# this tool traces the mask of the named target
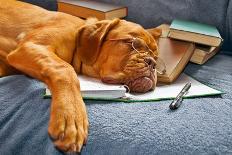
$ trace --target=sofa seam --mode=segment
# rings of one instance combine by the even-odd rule
[[[228,15],[229,10],[229,6],[231,2],[231,0],[228,0],[227,4],[226,13],[225,11],[226,14],[225,23],[224,23],[226,27],[226,37],[228,38],[226,38],[229,42],[230,40],[230,30],[229,23],[230,23]]]

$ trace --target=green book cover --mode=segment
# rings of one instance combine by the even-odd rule
[[[172,29],[184,31],[195,33],[201,34],[205,35],[210,36],[221,38],[221,36],[219,32],[215,26],[207,25],[208,24],[199,23],[191,21],[175,19],[176,20],[173,20],[170,26],[170,29]]]

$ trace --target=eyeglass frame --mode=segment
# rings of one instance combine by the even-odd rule
[[[118,41],[129,40],[127,39],[131,40],[130,43],[131,41],[131,45],[134,51],[137,51],[135,52],[140,53],[138,49],[135,48],[134,44],[135,40],[140,40],[140,38],[134,37],[130,38],[126,38],[110,39],[105,40],[108,41]],[[162,75],[166,73],[166,66],[164,62],[161,58],[157,57],[156,62],[157,60],[156,66],[157,67],[157,65],[161,64],[162,65],[164,69],[163,69],[160,71],[157,69],[156,70],[159,75]],[[149,49],[149,52],[153,53],[153,52],[149,47],[144,40],[142,40],[146,43],[145,44],[146,47],[148,51]]]

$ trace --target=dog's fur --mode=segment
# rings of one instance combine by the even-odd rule
[[[13,0],[0,0],[0,76],[4,76],[21,72],[45,82],[48,86],[52,93],[51,113],[48,131],[50,136],[53,138],[56,146],[63,151],[76,152],[80,152],[82,145],[86,143],[88,134],[88,127],[89,125],[85,106],[81,96],[79,82],[76,73],[98,78],[107,83],[121,83],[126,84],[130,87],[131,91],[140,92],[145,92],[155,87],[156,83],[156,78],[155,61],[158,55],[158,48],[155,40],[161,35],[159,30],[150,31],[150,33],[137,24],[117,19],[99,21],[92,19],[86,21],[76,17],[67,14],[56,12],[52,12],[33,5]],[[131,43],[135,37],[140,39],[142,44],[147,45],[142,47],[148,47],[149,51],[143,49],[135,50]]]

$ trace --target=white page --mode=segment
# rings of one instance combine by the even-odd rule
[[[132,100],[145,100],[143,101],[149,100],[153,100],[168,99],[175,98],[182,89],[186,83],[191,82],[191,86],[188,92],[185,96],[186,97],[191,97],[204,96],[211,95],[222,94],[222,92],[209,87],[201,83],[187,75],[183,73],[179,76],[179,77],[174,83],[167,85],[158,85],[155,89],[155,90],[148,92],[144,94],[129,94],[128,97]]]
[[[80,82],[80,86],[82,95],[84,98],[99,98],[114,99],[118,98],[123,97],[126,92],[126,88],[122,85],[108,84],[101,82],[101,80],[94,78],[89,77],[81,75],[78,75],[78,78]]]
[[[89,77],[82,75],[78,75],[78,78],[80,82],[80,86],[81,92],[83,98],[102,99],[116,99],[124,96],[127,90],[126,89],[124,86],[125,85],[108,84],[101,82],[101,80],[94,78]],[[51,96],[51,94],[48,88],[46,88],[45,98],[47,96]]]

